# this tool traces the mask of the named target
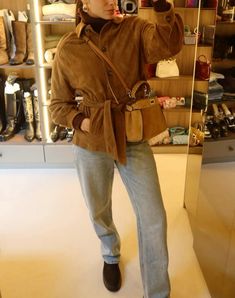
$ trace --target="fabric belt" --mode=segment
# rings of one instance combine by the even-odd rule
[[[89,100],[83,99],[83,105],[89,107],[99,108],[103,107],[103,127],[104,137],[106,152],[110,154],[113,158],[123,164],[127,163],[126,162],[126,143],[125,122],[125,112],[124,114],[125,103],[118,104],[114,102],[110,99],[105,100],[105,102],[101,103],[96,103],[92,102],[92,104]]]

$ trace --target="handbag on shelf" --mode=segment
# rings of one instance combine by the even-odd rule
[[[175,59],[169,58],[171,59],[165,60],[161,60],[157,63],[156,72],[156,76],[160,78],[172,77],[179,76],[179,69]]]
[[[96,54],[108,64],[117,76],[125,89],[126,93],[129,97],[129,101],[126,103],[125,116],[125,122],[126,138],[128,142],[133,142],[146,141],[154,137],[165,130],[167,127],[165,118],[162,110],[158,100],[156,97],[151,97],[150,94],[151,89],[147,81],[138,81],[132,89],[129,88],[121,75],[117,69],[109,59],[89,38],[85,36],[84,39],[86,42]],[[136,95],[139,89],[144,86],[145,93],[143,98],[139,99],[136,98]],[[108,85],[114,97],[117,104],[119,103],[116,97],[108,80]]]
[[[210,62],[206,57],[205,55],[201,55],[197,58],[196,62],[196,66],[195,75],[196,79],[205,80],[209,80],[210,76],[211,63]]]

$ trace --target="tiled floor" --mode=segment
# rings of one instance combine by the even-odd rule
[[[43,169],[7,170],[0,170],[0,285],[2,298],[106,298],[114,297],[125,298],[142,298],[143,294],[139,270],[138,255],[134,215],[126,192],[117,173],[116,172],[113,191],[114,218],[122,240],[122,256],[123,288],[117,293],[110,293],[103,287],[101,275],[102,263],[99,244],[90,223],[86,207],[82,198],[75,169]],[[164,201],[167,212],[168,222],[168,243],[170,259],[169,270],[172,288],[172,298],[210,298],[205,282],[202,275],[192,247],[192,237],[186,211],[183,208],[183,198],[186,155],[165,155],[161,154],[156,157]]]

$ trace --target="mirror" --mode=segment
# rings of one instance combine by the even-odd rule
[[[194,90],[196,90],[209,93],[207,106],[202,112],[204,141],[200,149],[191,145],[188,149],[188,155],[186,171],[185,190],[185,206],[187,210],[194,238],[194,249],[210,292],[213,298],[234,298],[235,288],[235,203],[234,197],[235,189],[235,95],[235,40],[234,1],[219,1],[216,19],[216,26],[215,35],[213,43],[212,63],[211,68],[212,72],[210,82],[208,82],[208,92],[204,88],[203,83],[196,80]],[[195,127],[195,123],[193,119],[194,109],[192,109],[192,117],[191,125]],[[200,13],[199,27],[202,22]],[[205,13],[202,7],[201,12]]]

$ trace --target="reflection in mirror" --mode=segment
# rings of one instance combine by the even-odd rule
[[[235,72],[235,26],[234,15],[227,21],[227,11],[234,11],[234,1],[218,1],[219,6],[217,11],[215,33],[212,26],[203,27],[202,33],[209,29],[209,36],[213,38],[212,47],[210,80],[206,82],[196,80],[194,88],[190,141],[190,145],[188,149],[188,156],[186,173],[185,196],[185,206],[188,212],[194,238],[194,248],[212,298],[234,298],[235,288],[235,204],[234,196],[235,190]],[[196,107],[201,108],[202,116],[202,124],[195,123],[193,117]],[[201,144],[201,153],[194,150]],[[201,17],[201,12],[199,26],[205,24]],[[203,100],[203,94],[207,95],[207,100]],[[203,10],[203,14],[209,13]]]

